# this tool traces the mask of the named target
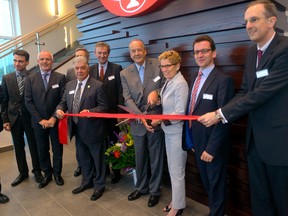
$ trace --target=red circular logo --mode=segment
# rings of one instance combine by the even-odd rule
[[[146,13],[153,10],[157,7],[158,7],[169,0],[101,0],[102,3],[105,8],[115,15],[120,16],[133,16],[141,14]]]

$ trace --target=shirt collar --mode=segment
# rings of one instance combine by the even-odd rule
[[[144,63],[141,65],[139,65],[135,63],[136,66],[138,71],[140,70],[140,66],[142,66],[145,70],[145,60]]]
[[[265,51],[272,41],[276,34],[275,31],[273,35],[271,38],[263,47],[259,48],[258,44],[257,46],[257,50],[261,50],[264,54]]]
[[[213,64],[211,65],[206,68],[202,70],[203,75],[206,77],[208,77],[212,70],[214,69],[215,65]]]

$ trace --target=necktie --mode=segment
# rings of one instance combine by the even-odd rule
[[[100,72],[100,79],[103,83],[104,75],[104,67],[105,66],[101,65]]]
[[[139,74],[142,85],[144,81],[144,68],[145,67],[141,66],[139,68]]]
[[[24,86],[24,77],[20,74],[18,74],[17,77],[17,82],[19,90],[20,96],[24,95],[23,94]]]
[[[76,92],[74,96],[73,105],[72,113],[77,113],[79,112],[80,98],[81,94],[81,90],[82,82],[79,82],[78,85]],[[74,122],[77,124],[78,122],[78,117],[73,117]]]
[[[263,54],[263,51],[259,49],[257,53],[258,61],[258,66],[260,62]]]
[[[48,83],[47,80],[47,76],[50,76],[48,75],[50,74],[46,73],[44,74],[43,75],[43,81],[45,90],[47,90]]]
[[[200,71],[199,70],[194,86],[194,88],[193,88],[190,100],[189,109],[189,115],[193,115],[192,114],[194,110],[194,107],[196,102],[196,98],[199,86],[201,79],[201,77],[203,73]],[[190,129],[192,125],[192,121],[190,119],[189,123],[189,127]]]

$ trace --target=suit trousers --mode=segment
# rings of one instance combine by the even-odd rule
[[[45,174],[45,176],[51,176],[53,173],[56,177],[57,176],[61,175],[62,170],[63,154],[63,145],[59,143],[58,134],[58,127],[57,125],[52,128],[42,129],[35,129],[34,127],[34,132],[36,140],[38,153],[40,164],[41,169]],[[51,165],[50,152],[50,146],[49,137],[50,137],[53,156],[52,155],[53,161],[53,166]]]
[[[288,166],[275,166],[267,164],[259,157],[255,143],[252,135],[250,139],[249,147],[247,156],[249,176],[250,190],[252,211],[253,215],[258,216],[258,215],[265,216],[287,216],[288,212]],[[273,140],[270,147],[273,148]]]
[[[209,201],[209,207],[210,211],[209,216],[225,216],[225,208],[226,186],[226,177],[228,160],[228,156],[215,157],[212,162],[205,162],[200,159],[202,152],[195,151],[195,155],[196,161],[200,174],[202,182],[206,191],[208,195]]]
[[[160,130],[153,133],[148,132],[143,136],[139,136],[133,135],[136,160],[136,174],[137,178],[136,189],[143,193],[150,193],[150,195],[160,195],[160,186],[162,178],[164,157],[164,134],[162,130]]]
[[[21,116],[19,114],[19,116],[16,121],[13,125],[11,129],[11,133],[13,141],[16,159],[19,172],[23,175],[28,175],[28,171],[29,172],[26,158],[25,147],[25,139],[24,135],[25,133],[27,139],[31,158],[32,160],[32,173],[41,172],[41,170],[39,162],[37,150],[37,146],[35,140],[33,129],[31,128],[31,124],[29,120],[25,119]]]
[[[186,203],[185,182],[185,169],[187,157],[187,152],[182,150],[182,133],[180,134],[169,134],[165,133],[165,142],[168,165],[172,188],[172,207],[176,209],[182,209],[186,207]]]
[[[79,160],[81,168],[82,174],[82,180],[81,185],[84,186],[89,185],[93,183],[95,189],[100,191],[105,189],[106,177],[105,154],[105,144],[103,140],[101,141],[96,141],[93,143],[84,143],[80,136],[78,134],[76,129],[76,149],[79,155]]]

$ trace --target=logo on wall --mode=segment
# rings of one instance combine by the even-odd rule
[[[102,3],[105,8],[109,11],[115,15],[120,16],[133,16],[141,14],[147,13],[154,10],[158,7],[164,3],[168,1],[169,0],[101,0]]]

